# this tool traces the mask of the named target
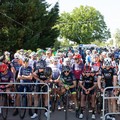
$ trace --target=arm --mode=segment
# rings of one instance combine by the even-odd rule
[[[91,88],[87,89],[90,91],[97,87],[97,82],[94,82],[94,84]]]
[[[43,83],[43,81],[39,78],[35,72],[31,75],[37,80],[38,80]]]
[[[23,81],[25,79],[32,80],[32,74],[30,73],[31,74],[27,76],[23,75],[22,76]]]
[[[87,90],[83,85],[83,81],[78,82],[80,83],[80,87],[85,91],[87,91]]]
[[[69,88],[73,88],[76,87],[76,81],[73,81],[73,85],[69,86]]]

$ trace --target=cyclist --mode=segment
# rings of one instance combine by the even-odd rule
[[[102,77],[103,77],[105,81],[104,80],[105,84],[105,87],[113,87],[117,85],[117,73],[115,68],[113,67],[112,66],[112,62],[111,58],[105,58],[103,64],[103,65],[99,71],[98,78],[98,86],[102,93],[104,89],[104,88],[101,87],[101,83]],[[108,106],[109,112],[116,112],[116,103],[115,99],[109,99],[108,102]],[[116,89],[114,89],[110,88],[112,89],[107,89],[106,92],[108,96],[108,97],[112,97],[115,93],[116,95]],[[114,120],[116,119],[112,116],[109,116],[108,114],[107,119],[111,119],[110,118],[113,120]]]
[[[14,55],[14,59],[12,60],[10,66],[11,64],[11,70],[13,73],[16,81],[18,75],[19,69],[22,64],[21,60],[19,58],[19,53],[15,53]]]
[[[86,50],[86,56],[85,60],[86,64],[90,65],[92,61],[91,52],[90,50]]]
[[[26,93],[27,92],[32,92],[31,87],[31,85],[23,84],[21,83],[31,83],[32,81],[32,69],[29,65],[28,67],[29,62],[28,64],[29,60],[30,59],[26,57],[23,59],[23,63],[19,70],[18,77],[18,78],[20,81],[21,85],[18,87],[17,88],[18,93],[19,92],[23,92],[24,88],[25,85],[27,89]],[[28,104],[31,108],[32,104],[32,95],[30,94],[28,94]],[[20,100],[20,95],[18,94],[16,98],[16,105],[19,106]],[[13,112],[13,116],[17,115],[18,113],[18,109],[15,109],[14,114]],[[32,115],[32,111],[33,110],[29,109],[29,115],[32,116],[33,114]]]
[[[74,58],[75,62],[72,66],[72,71],[75,77],[76,81],[76,88],[78,88],[78,84],[79,80],[84,68],[84,63],[83,62],[80,54],[76,54],[73,58]]]
[[[48,79],[45,75],[44,70],[46,68],[46,64],[43,63],[45,62],[39,62],[39,66],[37,63],[36,69],[37,68],[33,74],[33,76],[36,80],[37,83],[37,81],[43,83],[48,83]],[[47,86],[43,84],[44,85],[38,85],[36,89],[37,89],[37,92],[41,91],[39,90],[42,89],[42,92],[47,92],[48,90]],[[43,96],[45,99],[44,104],[46,109],[48,109],[48,96],[49,95],[45,94]],[[35,100],[34,103],[36,107],[38,104],[38,95],[35,95]],[[39,115],[37,115],[37,110],[36,108],[34,115],[33,113],[33,117],[32,115],[31,118],[35,118]],[[45,109],[45,115],[47,118],[48,114],[47,111]],[[48,70],[47,72],[49,72]]]
[[[45,60],[48,67],[50,65],[52,60],[51,51],[47,50],[46,53],[46,59]]]
[[[7,65],[3,63],[0,65],[0,88],[3,93],[3,89],[5,89],[6,92],[10,92],[11,91],[10,87],[11,88],[13,84],[9,84],[9,83],[13,83],[14,81],[13,73],[9,70]],[[8,83],[6,84],[1,84],[3,83]],[[10,99],[11,101],[12,96]],[[0,111],[1,113],[1,108]],[[0,97],[0,99],[1,99],[1,98]]]
[[[34,67],[34,63],[35,63],[37,58],[37,54],[34,52],[33,52],[28,56],[30,56],[29,63],[29,67],[30,65],[33,69]]]
[[[3,87],[4,86],[6,89],[6,91],[10,91],[10,86],[11,88],[12,84],[4,84],[2,85],[2,81],[4,83],[9,83],[9,82],[13,83],[14,82],[13,73],[9,70],[7,65],[3,63],[0,65],[0,82]]]
[[[60,89],[59,84],[60,86],[60,78],[59,80],[60,77],[62,66],[59,62],[58,64],[58,59],[55,57],[53,57],[52,62],[53,63],[48,66],[52,69],[52,79],[50,79],[49,83],[50,81],[50,88],[55,90],[57,94],[61,94],[58,92],[60,91],[59,87]],[[60,97],[59,96],[58,101],[58,110],[61,110],[60,103],[60,99],[59,101]],[[54,82],[57,88],[53,88],[53,82]],[[51,102],[51,104],[52,104],[52,103]]]
[[[72,72],[71,71],[69,66],[63,66],[63,70],[60,77],[61,83],[61,87],[62,85],[61,90],[61,94],[63,94],[68,90],[70,90],[72,100],[75,104],[75,108],[77,112],[78,109],[76,97],[76,80]]]
[[[85,65],[84,67],[84,71],[81,76],[80,79],[80,80],[79,84],[82,89],[81,94],[81,109],[79,117],[81,120],[83,117],[83,112],[85,105],[85,98],[87,94],[90,94],[91,95],[90,99],[91,97],[90,103],[91,101],[92,113],[92,119],[95,119],[95,100],[96,92],[95,91],[97,84],[96,78],[91,74],[92,70],[91,72],[91,67],[89,65]]]

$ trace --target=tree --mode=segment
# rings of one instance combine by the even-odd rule
[[[80,44],[81,43],[90,43],[97,39],[101,41],[109,38],[110,36],[110,31],[108,30],[104,20],[104,18],[99,11],[98,12],[95,8],[87,6],[80,6],[80,8],[76,8],[70,13],[65,12],[61,14],[59,19],[55,27],[59,30],[60,30],[60,36],[70,40],[73,41],[74,41]]]
[[[56,5],[50,9],[50,5],[43,0],[11,0],[1,0],[0,5],[0,48],[2,48],[2,50],[7,50],[14,51],[21,48],[28,49],[36,50],[36,48],[45,48],[51,46],[53,46],[55,41],[59,34],[59,31],[55,28],[53,28],[59,16],[58,14],[59,12],[59,7],[58,3],[54,4]]]
[[[120,46],[120,29],[116,29],[116,31],[114,35],[114,40],[113,41],[115,46]]]

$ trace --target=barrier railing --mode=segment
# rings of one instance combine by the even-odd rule
[[[113,96],[109,97],[105,95],[107,94],[105,94],[108,89],[120,89],[120,86],[115,86],[117,87],[106,87],[103,92],[103,112],[102,116],[103,120],[105,120],[106,116],[109,115],[113,115],[114,114],[115,115],[120,114],[120,110],[119,112],[111,112],[105,113],[105,108],[106,110],[105,105],[105,100],[112,99],[117,99],[115,100],[119,99],[119,96]]]
[[[12,108],[16,108],[20,109],[18,108],[29,109],[40,109],[38,110],[42,109],[40,110],[46,110],[48,114],[47,116],[47,120],[50,120],[50,107],[49,100],[50,102],[49,94],[50,88],[49,90],[49,85],[46,83],[38,83],[40,82],[36,83],[31,82],[33,83],[19,83],[13,82],[15,83],[0,83],[3,85],[9,84],[14,85],[43,85],[47,86],[47,92],[38,92],[34,91],[30,92],[11,92],[13,91],[7,92],[0,92],[0,94],[29,94],[33,95],[38,94],[38,95],[43,94],[47,94],[48,96],[48,109],[45,107],[41,107],[37,106],[35,107],[31,106],[33,107],[26,106],[28,107],[14,106],[0,106],[1,110],[3,108],[8,108],[8,109]]]

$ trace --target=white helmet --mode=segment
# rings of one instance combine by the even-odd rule
[[[67,63],[65,62],[70,62],[70,59],[68,58],[64,58],[64,62]]]
[[[33,51],[29,56],[32,57],[32,56],[36,56],[37,55],[36,52]]]
[[[19,53],[15,53],[14,56],[15,59],[19,59],[20,57]]]
[[[58,60],[58,59],[55,55],[53,58],[52,56],[52,61],[55,62],[59,61]]]
[[[103,63],[105,67],[106,66],[111,66],[112,64],[112,59],[110,58],[105,58]]]

